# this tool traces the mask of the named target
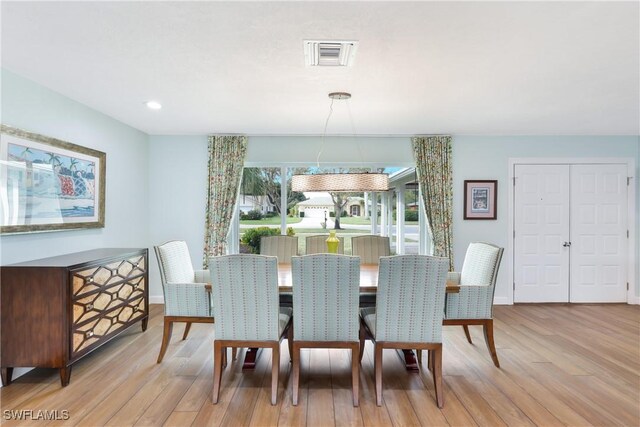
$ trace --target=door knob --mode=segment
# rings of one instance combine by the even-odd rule
[[[571,246],[571,242],[566,242],[566,240],[563,244],[563,247],[569,247]]]

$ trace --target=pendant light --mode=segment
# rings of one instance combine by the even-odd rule
[[[327,173],[305,174],[292,175],[292,191],[303,192],[376,192],[388,190],[388,174],[373,172],[352,173]],[[317,156],[317,167],[320,168],[320,158],[324,144],[327,127],[333,111],[333,102],[336,100],[347,100],[351,98],[351,94],[344,92],[333,92],[328,95],[331,100],[329,111],[325,124],[322,137],[321,148]],[[359,143],[356,136],[356,142]]]

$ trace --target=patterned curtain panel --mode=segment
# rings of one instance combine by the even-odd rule
[[[205,270],[208,265],[208,256],[225,255],[228,234],[240,187],[247,144],[247,136],[209,136],[208,143],[208,186],[205,228],[205,237],[203,263]]]
[[[452,198],[451,136],[412,137],[412,146],[416,163],[419,185],[422,191],[423,202],[433,238],[434,256],[449,257],[449,269],[453,272],[453,264],[452,217],[453,217]]]

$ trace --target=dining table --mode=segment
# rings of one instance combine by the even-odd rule
[[[364,299],[370,303],[375,304],[375,297],[377,289],[378,273],[378,264],[360,264],[360,286],[361,304]],[[286,296],[292,292],[293,286],[291,264],[280,263],[278,266],[278,279],[279,291],[281,295],[281,303],[286,301]],[[418,364],[415,354],[411,349],[397,350],[408,371],[415,372],[419,371]],[[257,348],[249,348],[245,354],[242,370],[248,370],[255,369],[256,363],[261,349]],[[446,281],[446,293],[459,293],[459,286],[452,282]]]

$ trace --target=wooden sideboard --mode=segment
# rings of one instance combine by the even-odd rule
[[[13,367],[42,367],[59,369],[62,386],[66,386],[69,382],[72,364],[113,338],[138,321],[142,321],[142,331],[146,330],[148,319],[148,249],[102,248],[0,267],[0,363],[2,383],[6,386],[11,383]]]

